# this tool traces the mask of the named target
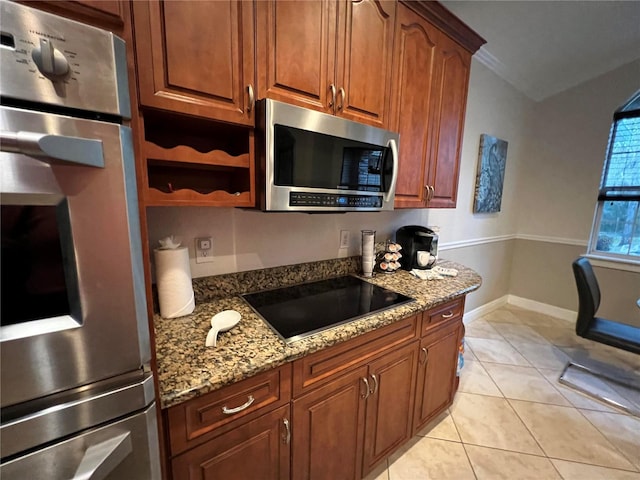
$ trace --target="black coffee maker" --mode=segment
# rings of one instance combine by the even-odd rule
[[[396,242],[402,246],[400,263],[402,268],[409,271],[413,269],[429,269],[433,267],[437,261],[438,245],[438,236],[435,231],[426,227],[413,225],[399,228],[396,232]]]

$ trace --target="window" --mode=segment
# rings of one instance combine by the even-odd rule
[[[605,160],[589,247],[589,254],[620,260],[640,263],[640,90],[622,107],[614,114],[607,152],[607,156]]]

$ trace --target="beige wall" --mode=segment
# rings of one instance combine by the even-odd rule
[[[577,294],[571,265],[572,261],[584,253],[584,247],[537,241],[517,240],[515,245],[512,266],[510,294],[569,310],[577,311]]]
[[[518,235],[530,240],[518,240],[514,252],[511,293],[520,296],[562,308],[577,310],[577,297],[571,266],[573,260],[586,252],[613,113],[621,105],[640,87],[640,61],[636,61],[546,100],[534,106],[533,129],[528,140],[530,157],[523,165],[518,188],[520,192]],[[635,301],[640,295],[640,272],[630,272],[617,269],[595,268],[602,292],[601,316],[640,325],[640,310],[635,305]]]
[[[452,249],[443,252],[444,257],[468,266],[481,273],[483,281],[480,288],[468,295],[465,305],[465,311],[469,312],[487,303],[505,296],[509,293],[511,280],[512,264],[514,253],[515,240],[502,241],[485,243],[472,246]]]
[[[640,88],[640,60],[533,105],[533,127],[527,139],[528,160],[523,164],[519,187],[520,195],[518,233],[576,240],[586,242],[589,236],[613,112]]]

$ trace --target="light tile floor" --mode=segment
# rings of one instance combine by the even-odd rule
[[[569,358],[584,357],[614,364],[640,375],[640,356],[599,345],[576,336],[573,323],[508,305],[466,325],[466,341],[465,364],[461,374],[459,389],[452,407],[368,476],[366,480],[473,479],[545,480],[550,479],[581,480],[640,480],[640,419],[597,401],[558,383],[558,378]]]

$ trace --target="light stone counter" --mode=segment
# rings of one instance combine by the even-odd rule
[[[476,290],[481,285],[481,277],[474,271],[462,265],[440,260],[439,265],[458,269],[458,277],[428,281],[420,280],[403,270],[390,274],[379,274],[368,281],[411,297],[416,301],[359,319],[287,345],[271,329],[237,294],[289,284],[343,275],[357,270],[357,256],[346,259],[282,267],[194,280],[194,289],[196,293],[196,308],[191,315],[175,319],[163,319],[158,315],[154,316],[156,349],[161,407],[166,408],[278,366],[316,351],[344,341]],[[218,334],[217,347],[205,347],[205,339],[210,327],[210,320],[213,315],[227,309],[237,310],[242,316],[239,324],[230,331]],[[242,284],[250,286],[243,291]]]

